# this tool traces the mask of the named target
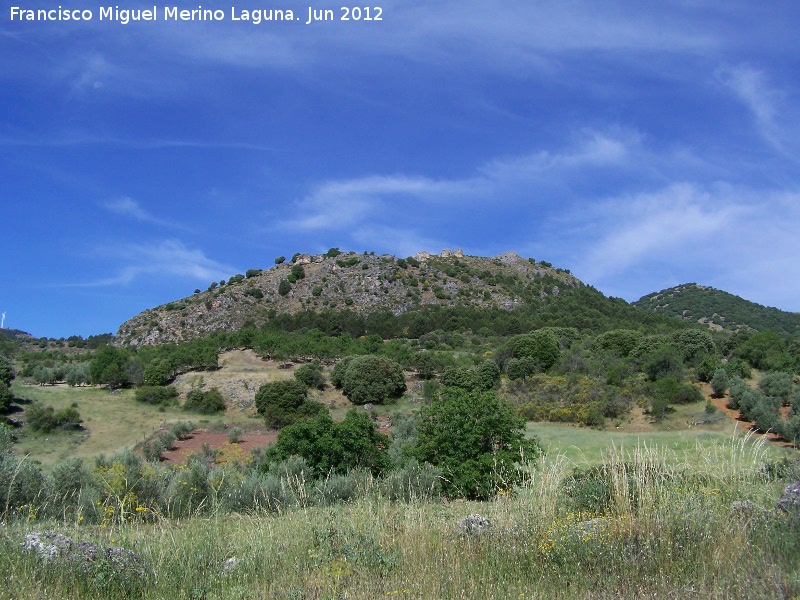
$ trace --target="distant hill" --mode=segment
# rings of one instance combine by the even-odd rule
[[[277,315],[297,313],[303,311],[349,310],[362,315],[385,310],[395,315],[427,307],[463,305],[507,310],[562,295],[583,287],[583,283],[565,270],[554,268],[548,263],[524,258],[512,252],[490,257],[465,256],[460,250],[446,250],[436,256],[425,252],[404,259],[386,255],[329,252],[317,255],[301,254],[265,270],[249,270],[246,275],[236,275],[222,285],[212,284],[208,290],[143,312],[122,324],[117,334],[117,343],[135,345],[174,342],[200,337],[215,331],[232,331],[247,325],[260,326]]]
[[[788,312],[758,304],[721,290],[695,283],[687,283],[645,296],[632,304],[639,309],[708,325],[712,329],[736,331],[743,330],[772,331],[783,334],[796,335],[800,330],[800,313]]]
[[[8,329],[4,328],[0,330],[0,338],[4,338],[8,340],[17,340],[28,341],[35,338],[31,334],[17,329]]]

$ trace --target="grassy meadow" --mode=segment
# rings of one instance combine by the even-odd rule
[[[570,479],[569,459],[559,454],[544,458],[521,487],[490,502],[390,501],[380,494],[376,481],[363,480],[356,500],[325,506],[295,506],[286,510],[253,510],[246,513],[129,523],[82,526],[75,522],[11,524],[0,529],[0,571],[5,581],[0,598],[176,598],[233,599],[301,598],[338,599],[414,598],[418,599],[605,598],[790,598],[800,594],[800,521],[772,508],[784,484],[768,476],[763,468],[768,452],[763,443],[738,436],[709,447],[703,464],[673,462],[674,453],[642,445],[624,451],[611,449],[601,462],[609,492],[606,502],[596,503],[594,482]],[[153,572],[142,578],[119,576],[101,562],[86,570],[56,561],[43,564],[34,554],[20,550],[23,533],[51,528],[77,539],[133,549]],[[458,521],[475,512],[489,519],[492,526],[481,535],[466,535],[458,530]],[[735,500],[753,503],[745,511],[732,508]]]
[[[787,484],[800,476],[796,453],[736,429],[736,422],[723,415],[709,424],[691,425],[703,411],[701,403],[677,407],[662,423],[652,424],[639,412],[605,430],[551,423],[528,423],[527,432],[540,440],[547,453],[529,472],[525,483],[487,502],[449,501],[409,493],[410,501],[393,500],[383,482],[366,475],[312,482],[297,473],[273,480],[272,493],[285,500],[272,505],[252,496],[238,512],[225,509],[225,494],[248,478],[232,464],[208,474],[209,500],[186,512],[159,512],[139,497],[123,511],[131,481],[112,481],[113,464],[106,469],[102,501],[92,500],[107,518],[85,521],[80,510],[55,518],[31,506],[20,513],[30,516],[0,525],[0,600],[23,598],[58,599],[101,598],[186,599],[367,599],[672,598],[800,598],[800,516],[778,512],[773,506]],[[14,385],[15,396],[63,408],[76,401],[85,432],[22,435],[14,451],[48,470],[65,458],[91,459],[132,447],[165,425],[190,418],[207,427],[253,421],[251,415],[237,408],[213,417],[192,415],[176,407],[157,407],[136,402],[130,390],[112,394],[105,388]],[[21,546],[26,533],[48,530],[106,547],[124,547],[137,553],[148,567],[145,576],[123,575],[107,560],[86,565],[41,559]],[[211,384],[253,390],[255,372],[271,381],[288,373],[253,364],[249,357],[229,356],[218,372],[201,374]],[[486,517],[492,524],[482,535],[465,535],[458,523],[471,513]],[[380,422],[419,406],[409,396],[375,411]],[[329,389],[318,394],[337,417],[347,409],[339,393]],[[319,495],[325,484],[347,488],[343,499]],[[170,470],[174,485],[195,485],[181,474],[179,465]],[[189,373],[182,380],[187,385],[201,375]]]

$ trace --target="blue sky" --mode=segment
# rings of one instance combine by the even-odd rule
[[[11,22],[8,4],[0,15],[0,195],[2,199],[2,289],[0,309],[7,312],[5,325],[50,337],[114,332],[130,316],[251,268],[268,268],[276,256],[331,248],[403,255],[459,247],[467,254],[491,255],[510,250],[565,268],[605,293],[629,299],[693,280],[784,310],[800,311],[800,5],[796,2],[617,1],[411,0],[380,2],[383,21],[305,23],[309,6],[341,15],[340,4],[211,0],[202,6],[225,11],[223,22],[164,22],[163,7],[197,8],[195,3],[126,2],[121,8],[157,7],[159,21],[123,24],[97,20],[102,2],[31,0],[21,8],[76,8],[93,11],[93,21]],[[255,23],[231,21],[231,9],[294,8],[300,21]]]

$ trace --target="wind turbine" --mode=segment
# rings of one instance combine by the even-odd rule
[[[0,322],[0,329],[4,329],[4,322],[6,314],[5,310],[3,313],[2,311],[2,319]]]

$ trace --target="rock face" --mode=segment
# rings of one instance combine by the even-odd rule
[[[45,562],[61,561],[75,566],[85,573],[90,571],[95,566],[102,566],[111,570],[113,575],[122,580],[138,580],[145,582],[153,577],[153,573],[146,566],[143,560],[135,553],[125,548],[113,547],[102,549],[93,543],[85,541],[76,541],[63,535],[50,531],[31,533],[25,536],[23,543],[23,549],[34,552]]]
[[[302,311],[348,310],[362,315],[384,310],[396,315],[433,306],[470,306],[511,310],[527,302],[544,303],[552,295],[563,295],[582,286],[581,282],[568,272],[509,252],[490,258],[464,255],[461,249],[445,250],[440,254],[418,253],[411,262],[388,255],[341,253],[337,256],[297,254],[294,263],[286,262],[267,269],[250,269],[247,277],[234,275],[225,286],[212,283],[208,290],[144,311],[121,325],[116,336],[115,344],[136,346],[167,343],[178,343],[219,331],[235,331],[249,325],[260,327],[279,314],[296,314]]]

